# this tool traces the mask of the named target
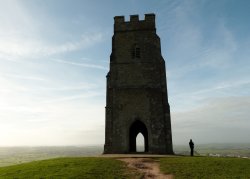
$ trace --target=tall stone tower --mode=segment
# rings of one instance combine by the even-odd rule
[[[104,149],[104,153],[136,153],[136,138],[139,132],[144,136],[145,153],[156,154],[173,154],[171,129],[170,112],[168,101],[166,80],[165,63],[161,53],[160,39],[156,33],[155,18],[155,14],[146,14],[144,20],[139,20],[138,15],[131,15],[129,21],[125,23],[124,16],[118,16],[114,17],[114,34],[112,38],[112,52],[110,58],[110,70],[107,75],[106,114],[105,142]]]

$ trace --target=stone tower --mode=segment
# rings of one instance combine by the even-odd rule
[[[139,132],[144,136],[145,153],[156,154],[173,154],[171,129],[170,112],[168,101],[166,80],[165,63],[161,53],[160,39],[156,33],[155,18],[155,14],[146,14],[144,20],[139,20],[138,15],[130,15],[130,21],[126,22],[123,15],[114,17],[114,34],[112,38],[112,52],[110,58],[110,70],[107,75],[106,114],[105,142],[104,149],[104,153],[136,153],[136,138]]]

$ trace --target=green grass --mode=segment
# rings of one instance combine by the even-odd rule
[[[111,179],[130,179],[128,178],[137,179],[143,177],[133,170],[127,168],[125,163],[112,158],[90,157],[78,157],[76,158],[61,158],[45,160],[4,167],[0,167],[0,178],[61,178],[78,179],[82,178],[87,179],[96,178],[100,179],[104,178]],[[250,178],[250,159],[232,158],[199,157],[169,157],[167,158],[159,158],[161,172],[168,174],[174,174],[175,179],[182,178],[191,178],[193,179],[198,178],[211,179],[238,178],[242,179],[246,178]]]
[[[16,165],[4,167],[0,167],[0,178],[70,178],[74,179],[81,178],[87,179],[94,178],[102,179],[103,178],[113,179],[115,178],[119,179],[128,178],[135,178],[131,176],[136,174],[135,172],[127,169],[124,163],[120,161],[114,159],[102,158],[83,158],[62,158],[46,160],[38,161]]]
[[[160,168],[163,173],[168,174],[173,174],[175,177],[175,179],[182,178],[190,178],[195,179],[193,178],[212,179],[217,179],[232,178],[237,179],[237,178],[241,179],[250,178],[250,159],[232,158],[225,158],[203,157],[171,157],[169,158],[160,158]]]

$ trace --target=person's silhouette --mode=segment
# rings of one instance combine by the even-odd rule
[[[194,144],[192,140],[191,138],[189,144],[191,151],[190,155],[193,156]]]

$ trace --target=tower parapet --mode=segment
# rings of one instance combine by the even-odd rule
[[[142,31],[149,30],[154,31],[156,30],[155,25],[155,14],[151,13],[153,14],[145,14],[145,16],[144,20],[139,20],[139,16],[137,15],[130,15],[130,21],[125,21],[125,20],[124,16],[115,16],[114,19],[114,32],[131,31]]]

